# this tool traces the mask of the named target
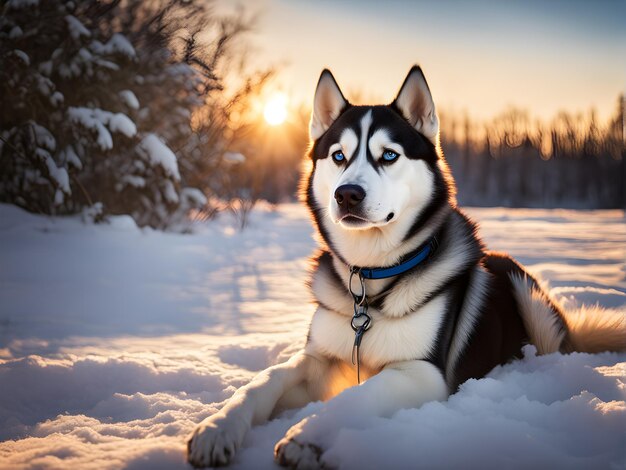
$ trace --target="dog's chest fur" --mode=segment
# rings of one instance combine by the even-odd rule
[[[433,349],[441,323],[446,303],[446,296],[442,294],[410,314],[399,318],[389,318],[376,309],[370,308],[369,313],[372,318],[372,325],[363,336],[360,355],[362,363],[372,368],[379,368],[388,363],[426,358]],[[333,358],[348,362],[352,361],[352,355],[355,335],[350,324],[351,311],[338,313],[320,306],[313,317],[310,329],[310,342],[316,349]]]
[[[440,330],[449,297],[445,291],[438,294],[431,298],[426,298],[430,291],[425,292],[417,299],[411,295],[420,291],[417,275],[404,277],[400,282],[394,279],[373,281],[365,280],[366,291],[371,305],[368,312],[372,319],[371,326],[364,335],[361,345],[361,363],[369,368],[378,369],[389,363],[410,360],[423,359],[429,356],[432,352]],[[319,352],[330,358],[351,363],[355,336],[350,321],[353,311],[353,299],[348,290],[348,285],[350,276],[348,268],[329,253],[324,251],[317,259],[317,265],[312,277],[311,287],[319,306],[312,320],[309,335],[309,346]],[[404,302],[398,302],[399,295],[404,298]]]

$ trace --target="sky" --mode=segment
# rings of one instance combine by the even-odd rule
[[[626,90],[626,1],[588,1],[571,0],[531,1],[459,0],[425,1],[287,0],[249,0],[237,2],[251,12],[260,13],[257,28],[251,39],[254,49],[251,60],[257,66],[278,65],[279,71],[274,87],[288,94],[292,103],[310,102],[319,74],[324,67],[330,68],[348,98],[356,95],[365,102],[388,102],[392,100],[411,66],[416,63],[422,66],[438,107],[454,112],[466,112],[478,118],[490,118],[511,105],[529,110],[533,116],[549,120],[560,110],[579,112],[595,108],[602,120],[615,113],[618,95]],[[230,8],[236,3],[220,0],[219,8]]]

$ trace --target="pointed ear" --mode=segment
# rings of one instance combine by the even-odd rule
[[[415,129],[432,141],[437,146],[437,135],[439,131],[439,121],[435,109],[431,94],[425,78],[420,67],[416,65],[411,69],[399,91],[397,96],[393,103],[396,107]]]
[[[310,135],[312,140],[317,140],[331,125],[339,115],[344,108],[349,104],[343,95],[330,71],[326,68],[321,74],[318,82],[315,94],[312,114],[310,124]]]

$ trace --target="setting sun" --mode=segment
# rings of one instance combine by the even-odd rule
[[[272,96],[265,105],[264,110],[264,117],[267,123],[273,126],[279,125],[283,123],[287,116],[287,98],[285,94],[280,93]]]

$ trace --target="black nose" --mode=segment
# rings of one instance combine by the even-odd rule
[[[338,204],[342,209],[346,210],[355,207],[362,202],[366,195],[365,191],[361,186],[352,184],[348,184],[338,187],[335,192],[334,196]]]

